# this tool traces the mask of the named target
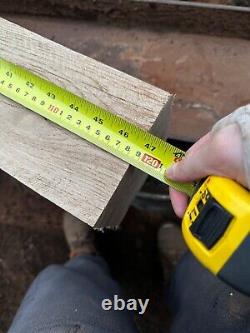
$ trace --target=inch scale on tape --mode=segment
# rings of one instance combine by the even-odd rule
[[[0,58],[0,93],[5,96],[33,111],[86,140],[134,166],[155,178],[191,196],[195,188],[194,184],[184,184],[172,182],[164,177],[164,171],[186,154],[183,151],[120,117],[84,99],[77,96],[21,67]]]

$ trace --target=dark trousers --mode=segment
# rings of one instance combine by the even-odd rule
[[[122,298],[122,293],[118,285],[111,277],[106,264],[101,257],[83,256],[72,259],[64,265],[52,265],[45,269],[35,280],[28,291],[24,299],[8,333],[113,333],[137,333],[136,328],[130,313],[126,311],[104,311],[101,305],[103,299],[113,299],[115,294]],[[213,276],[197,262],[191,254],[186,254],[180,262],[174,274],[168,295],[168,302],[173,314],[171,333],[250,333],[250,298],[236,292]]]

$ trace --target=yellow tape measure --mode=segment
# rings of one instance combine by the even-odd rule
[[[88,101],[73,94],[40,77],[21,67],[6,61],[0,58],[0,93],[14,101],[39,114],[49,120],[90,142],[141,170],[159,180],[170,185],[176,189],[186,193],[191,196],[194,191],[194,184],[182,184],[169,181],[164,176],[165,170],[178,161],[186,154],[183,151],[175,147],[155,136],[118,116],[111,113],[104,109],[93,104]]]

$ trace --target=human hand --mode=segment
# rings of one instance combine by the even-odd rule
[[[187,152],[185,157],[181,161],[174,164],[171,168],[166,171],[166,177],[174,181],[183,182],[189,182],[198,180],[211,175],[223,176],[234,180],[244,186],[247,186],[247,181],[244,169],[242,140],[241,137],[240,130],[237,124],[233,124],[214,132],[210,132],[203,137],[192,146]],[[182,217],[186,209],[188,202],[188,197],[184,194],[171,188],[170,189],[170,196],[174,210],[177,216]]]

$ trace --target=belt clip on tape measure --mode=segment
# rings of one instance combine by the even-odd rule
[[[244,293],[250,296],[250,192],[235,182],[229,179],[215,176],[209,176],[194,195],[184,215],[182,226],[183,235],[188,246],[199,261],[214,274],[239,291]]]

